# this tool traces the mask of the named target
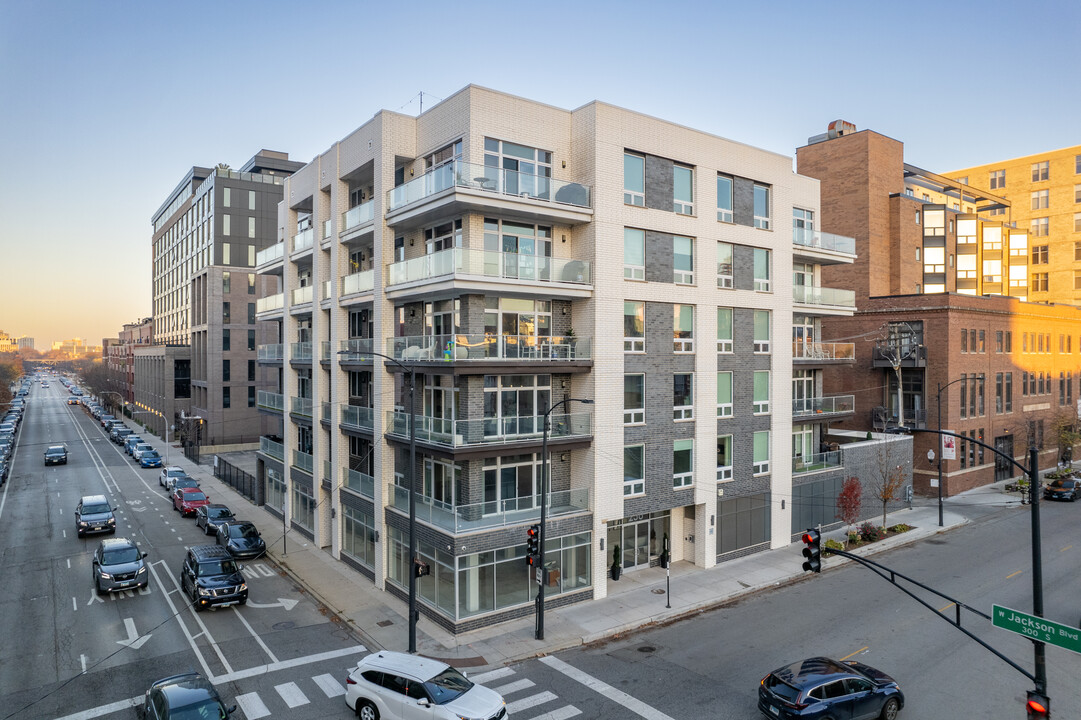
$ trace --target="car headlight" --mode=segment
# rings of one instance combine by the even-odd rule
[[[82,527],[84,528],[89,526],[89,523],[85,521],[79,521],[78,523],[78,527]]]
[[[237,588],[237,592],[240,592],[247,591],[247,587],[246,583],[241,583]]]
[[[199,595],[202,596],[209,596],[212,594],[210,590],[209,589],[200,587],[199,590]]]
[[[147,571],[147,569],[144,565],[142,568],[141,566],[137,572],[138,576],[139,575],[145,574]]]
[[[109,573],[102,571],[99,576],[103,579],[112,579],[112,575]]]

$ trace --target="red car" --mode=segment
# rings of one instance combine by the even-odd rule
[[[182,516],[194,515],[198,507],[204,506],[210,504],[210,499],[200,488],[177,488],[172,494],[174,510],[179,511]]]

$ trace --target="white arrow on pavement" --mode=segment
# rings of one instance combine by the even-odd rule
[[[124,622],[128,638],[125,640],[117,641],[118,644],[124,645],[134,650],[139,649],[146,641],[150,639],[151,633],[141,637],[138,636],[133,619],[129,618],[125,618]]]
[[[278,603],[261,604],[253,602],[249,600],[247,604],[248,607],[263,609],[279,607],[282,607],[288,611],[297,605],[300,601],[282,598],[278,598]]]

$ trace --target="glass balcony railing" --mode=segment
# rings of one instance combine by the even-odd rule
[[[284,255],[284,242],[280,242],[256,253],[256,265],[261,266],[282,259]]]
[[[266,297],[257,299],[256,306],[257,313],[267,312],[282,309],[284,304],[284,293],[278,293]]]
[[[591,208],[591,188],[586,185],[558,180],[549,177],[464,162],[457,160],[433,169],[406,183],[388,191],[388,211],[393,211],[453,187],[485,191],[500,195],[524,198],[583,208]]]
[[[855,360],[855,343],[821,343],[793,341],[793,360]]]
[[[267,455],[284,462],[284,445],[265,436],[260,436],[260,451]]]
[[[293,236],[292,247],[292,252],[298,252],[312,247],[314,238],[314,229],[310,227]]]
[[[463,420],[451,420],[417,415],[416,438],[427,443],[455,447],[502,444],[526,440],[541,442],[543,433],[543,416],[528,416]],[[570,413],[550,416],[549,440],[560,438],[587,437],[592,435],[592,413]],[[386,432],[407,439],[410,433],[408,412],[388,411]]]
[[[323,230],[322,239],[326,239],[330,237],[332,233],[332,219],[326,219],[323,224]]]
[[[300,362],[310,362],[312,359],[312,342],[298,342],[290,344],[290,360]]]
[[[321,421],[329,423],[332,422],[333,412],[333,404],[324,400],[321,404]]]
[[[374,201],[370,200],[352,208],[343,214],[343,234],[374,219]]]
[[[374,499],[374,478],[370,475],[346,467],[342,467],[342,473],[344,486],[355,492],[363,496]]]
[[[331,361],[331,341],[321,341],[321,350],[320,361]]]
[[[267,391],[257,390],[257,406],[260,408],[277,411],[284,411],[285,404],[283,395],[279,393],[275,393]]]
[[[323,479],[333,484],[334,477],[333,476],[332,465],[329,461],[323,460]]]
[[[367,270],[345,276],[341,280],[341,295],[346,295],[372,291],[374,286],[374,270]]]
[[[545,361],[592,360],[592,339],[575,336],[551,336],[472,334],[396,337],[387,340],[386,353],[397,360],[492,361]]]
[[[504,500],[461,505],[445,503],[418,493],[415,498],[416,518],[422,522],[455,533],[466,532],[481,529],[521,524],[540,518],[540,496],[527,496]],[[587,489],[550,492],[547,513],[549,517],[585,512],[589,510],[589,493]],[[391,483],[388,487],[388,499],[395,509],[404,513],[409,513],[409,489]]]
[[[313,474],[313,470],[314,464],[312,455],[308,453],[304,453],[298,450],[293,450],[292,455],[292,465],[297,468],[309,474]]]
[[[830,306],[842,307],[855,309],[855,294],[852,290],[803,285],[793,285],[793,298],[795,303],[811,305]]]
[[[353,338],[340,341],[340,350],[344,352],[338,356],[343,360],[358,359],[358,358],[351,358],[350,355],[367,356],[359,359],[370,361],[372,358],[371,353],[373,349],[373,339],[369,338]]]
[[[292,305],[310,304],[313,299],[313,286],[309,285],[303,287],[297,288],[292,291]]]
[[[257,349],[257,359],[260,361],[282,361],[284,357],[283,354],[283,344],[266,344],[264,345],[259,345]]]
[[[794,457],[792,460],[792,470],[794,474],[821,471],[836,468],[843,467],[843,457],[840,450],[831,451]]]
[[[848,254],[855,255],[855,238],[801,228],[793,228],[793,243],[800,246],[831,251]]]
[[[291,413],[301,416],[311,418],[313,409],[313,402],[311,398],[295,397],[291,397]]]
[[[328,280],[323,283],[322,299],[328,300],[332,299],[333,281]]]
[[[793,417],[803,417],[827,414],[849,413],[854,411],[854,395],[838,395],[822,397],[794,399],[792,404],[793,412]]]
[[[357,429],[369,431],[374,431],[374,409],[369,407],[364,407],[344,404],[340,406],[340,424],[347,427]]]
[[[448,276],[466,276],[511,279],[525,282],[591,284],[591,263],[587,261],[544,257],[533,255],[461,248],[454,248],[395,263],[388,266],[388,286]]]

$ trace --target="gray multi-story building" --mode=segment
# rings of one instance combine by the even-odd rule
[[[276,341],[260,347],[259,363],[278,372],[278,386],[258,395],[258,406],[276,425],[261,442],[258,465],[268,511],[281,515],[300,533],[387,592],[403,598],[417,558],[433,569],[418,581],[421,612],[455,632],[531,613],[537,589],[525,560],[528,528],[540,518],[543,460],[550,469],[546,555],[550,607],[606,596],[613,561],[627,574],[657,563],[667,539],[673,559],[705,568],[737,556],[786,545],[808,514],[792,498],[820,504],[809,483],[843,476],[843,456],[825,442],[828,420],[851,413],[851,399],[822,399],[820,372],[826,364],[851,362],[852,347],[821,342],[819,317],[853,312],[853,297],[819,287],[821,264],[853,262],[855,241],[818,232],[819,182],[793,173],[790,158],[596,101],[570,111],[470,85],[415,118],[384,110],[286,180],[278,223],[289,235],[257,256],[258,273],[281,283],[282,292],[259,300],[256,316],[280,327]],[[416,494],[418,558],[408,557],[410,482]],[[416,418],[410,416],[409,377],[415,377]],[[410,465],[410,423],[416,433],[417,461]]]
[[[278,291],[273,279],[256,277],[256,254],[278,240],[277,205],[282,199],[283,179],[304,164],[288,160],[288,154],[262,149],[237,172],[222,164],[214,168],[193,167],[153,215],[153,335],[155,344],[191,348],[186,358],[179,352],[165,354],[179,364],[169,375],[190,376],[190,414],[199,418],[200,444],[219,447],[257,442],[266,422],[255,409],[257,389],[262,381],[256,365],[256,347],[274,327],[256,322],[255,304],[262,295]]]

